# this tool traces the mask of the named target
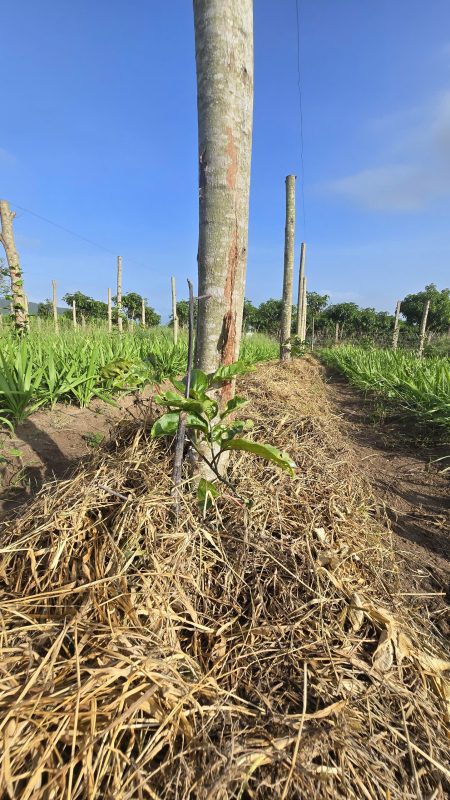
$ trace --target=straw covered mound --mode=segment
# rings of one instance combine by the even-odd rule
[[[319,366],[305,360],[288,365],[263,365],[238,388],[252,400],[248,413],[256,422],[255,437],[289,451],[300,467],[294,479],[250,456],[236,457],[229,466],[243,496],[254,498],[251,511],[225,496],[203,521],[190,494],[186,494],[177,526],[171,521],[170,454],[165,443],[149,441],[147,424],[119,428],[116,442],[95,456],[72,480],[46,486],[23,517],[6,525],[0,540],[1,616],[0,659],[1,797],[124,800],[182,798],[300,798],[443,799],[449,787],[445,669],[441,645],[425,619],[421,621],[400,601],[387,524],[376,517],[369,493],[353,466],[351,452],[327,403]]]

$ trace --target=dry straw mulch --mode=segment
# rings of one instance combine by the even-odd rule
[[[1,620],[0,658],[1,797],[124,800],[155,798],[242,798],[363,798],[367,800],[446,797],[450,777],[446,731],[446,664],[427,617],[416,619],[396,594],[396,568],[392,558],[388,527],[375,516],[368,491],[353,467],[351,452],[327,403],[318,366],[305,360],[288,366],[264,365],[240,387],[252,400],[249,413],[257,421],[256,437],[287,449],[300,465],[294,480],[251,456],[234,459],[230,467],[243,495],[254,498],[251,511],[224,497],[203,521],[188,494],[177,527],[170,520],[170,455],[161,443],[150,442],[145,426],[129,425],[119,430],[115,445],[95,456],[72,480],[45,487],[24,516],[6,525],[0,540]]]

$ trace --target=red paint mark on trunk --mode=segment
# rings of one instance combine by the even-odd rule
[[[229,158],[229,163],[227,173],[227,185],[229,189],[236,189],[236,178],[238,165],[237,160],[237,149],[234,140],[232,129],[228,127],[227,130],[227,154]]]

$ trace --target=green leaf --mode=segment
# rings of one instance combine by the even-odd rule
[[[213,427],[212,434],[213,441],[220,443],[222,448],[224,443],[233,439],[236,435],[252,429],[254,425],[252,420],[248,419],[249,420],[234,420],[231,424],[227,426],[222,423],[220,423]]]
[[[220,414],[220,418],[223,419],[227,416],[232,413],[236,410],[245,406],[250,402],[248,399],[242,397],[236,396],[228,401],[224,409]]]
[[[151,430],[151,438],[154,438],[165,435],[174,435],[177,431],[179,419],[179,412],[166,413],[154,423]]]
[[[15,448],[13,448],[8,451],[10,456],[20,457],[22,456],[22,452],[19,450]]]
[[[192,369],[191,375],[190,390],[197,393],[204,393],[209,387],[209,380],[207,374],[202,371],[198,369]],[[184,383],[186,380],[184,378]]]
[[[276,464],[282,469],[294,476],[294,470],[297,466],[287,453],[281,451],[270,445],[257,443],[244,439],[232,439],[224,444],[223,450],[235,450],[248,452],[261,457]]]
[[[180,393],[184,395],[185,389],[185,385],[183,382],[173,378],[172,377],[171,381],[173,385]]]
[[[218,368],[214,374],[209,378],[209,386],[219,385],[224,382],[229,381],[237,375],[247,374],[249,372],[254,371],[254,368],[246,365],[240,360],[229,365],[225,365]]]
[[[197,492],[197,498],[200,509],[204,514],[210,507],[212,504],[213,499],[217,497],[220,494],[214,484],[204,478],[201,478],[198,485]]]

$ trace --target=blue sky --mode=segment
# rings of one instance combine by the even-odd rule
[[[59,296],[75,289],[105,300],[108,286],[115,286],[115,253],[123,256],[125,290],[139,291],[167,318],[170,301],[170,275],[174,273],[182,296],[186,277],[196,277],[197,221],[197,128],[193,23],[191,0],[98,0],[94,3],[83,0],[19,0],[2,8],[2,124],[0,128],[0,195],[103,245],[110,253],[98,249],[22,211],[17,211],[16,234],[30,300],[50,297],[52,277],[57,279]],[[433,281],[442,287],[450,284],[450,3],[446,0],[364,0],[300,0],[306,227],[302,218],[299,180],[297,188],[296,252],[303,237],[308,243],[307,269],[309,288],[330,294],[332,301],[352,300],[361,305],[393,310],[396,299]],[[247,296],[256,302],[281,295],[284,224],[284,177],[289,173],[301,174],[295,0],[255,0],[255,104]]]

